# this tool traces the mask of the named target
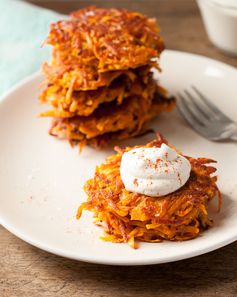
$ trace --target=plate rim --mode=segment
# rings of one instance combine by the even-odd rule
[[[85,262],[90,263],[111,265],[124,266],[134,266],[149,265],[167,263],[182,260],[201,255],[208,253],[225,246],[237,240],[237,233],[231,236],[223,241],[220,241],[210,246],[200,249],[200,248],[189,251],[181,255],[175,256],[177,255],[168,256],[164,259],[159,259],[159,257],[154,257],[151,259],[130,259],[122,260],[114,258],[111,262],[110,258],[94,256],[93,255],[87,256],[83,254],[79,255],[74,252],[69,252],[62,249],[48,246],[47,243],[43,243],[32,238],[26,234],[22,233],[18,228],[9,222],[5,220],[0,216],[0,224],[7,230],[19,238],[28,243],[47,252],[60,256],[67,258]],[[9,100],[11,95],[26,85],[39,78],[42,74],[39,70],[23,79],[16,84],[3,94],[0,98],[0,105],[7,100]],[[235,67],[217,60],[204,56],[192,53],[184,52],[186,51],[168,50],[168,49],[163,52],[169,55],[179,55],[188,56],[204,60],[207,62],[215,63],[218,66],[228,68],[232,71],[237,71]]]

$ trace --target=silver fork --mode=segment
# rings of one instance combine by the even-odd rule
[[[204,137],[208,139],[213,141],[230,140],[237,140],[237,123],[235,122],[227,116],[220,110],[210,101],[193,85],[190,90],[185,90],[181,93],[180,91],[178,94],[177,107],[180,113],[192,128],[198,133]]]

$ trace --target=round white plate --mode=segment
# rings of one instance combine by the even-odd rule
[[[40,106],[37,100],[39,92],[38,87],[43,78],[39,73],[25,80],[7,94],[2,100],[0,107],[0,214],[1,224],[11,232],[22,239],[44,250],[66,257],[89,262],[120,265],[140,265],[161,263],[179,260],[205,253],[231,243],[237,239],[237,180],[236,176],[237,152],[237,143],[215,143],[205,140],[190,129],[176,111],[169,114],[163,114],[151,123],[152,127],[163,134],[173,144],[187,155],[208,157],[218,160],[218,184],[223,194],[223,206],[220,213],[216,212],[217,203],[212,207],[210,216],[214,219],[214,227],[193,240],[182,242],[141,243],[139,249],[134,250],[126,244],[115,244],[102,241],[98,238],[102,233],[101,229],[93,225],[91,214],[86,212],[79,221],[75,218],[77,207],[87,198],[82,189],[84,182],[93,176],[95,166],[103,162],[106,156],[113,153],[112,147],[105,150],[97,151],[86,147],[80,155],[77,148],[72,149],[67,142],[60,141],[48,135],[50,120],[38,117],[39,111],[46,110],[48,106]],[[195,85],[210,98],[228,115],[233,119],[237,119],[237,70],[229,66],[207,58],[190,54],[166,50],[160,59],[163,71],[160,77],[162,84],[174,93],[190,85]],[[155,135],[147,135],[142,138],[115,143],[121,146],[137,143],[145,143]]]

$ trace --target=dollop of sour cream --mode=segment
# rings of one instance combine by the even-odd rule
[[[162,144],[160,148],[156,147],[146,148],[136,148],[124,153],[121,160],[120,171],[121,178],[126,190],[133,192],[142,194],[153,197],[163,196],[171,193],[177,190],[185,184],[190,177],[191,165],[188,159],[180,155],[166,144]]]

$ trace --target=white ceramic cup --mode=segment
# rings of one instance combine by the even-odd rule
[[[212,43],[220,49],[227,53],[237,56],[237,6],[235,2],[234,5],[228,5],[227,2],[222,1],[223,5],[217,1],[207,0],[197,0],[198,5],[200,9],[201,13],[207,33]]]

